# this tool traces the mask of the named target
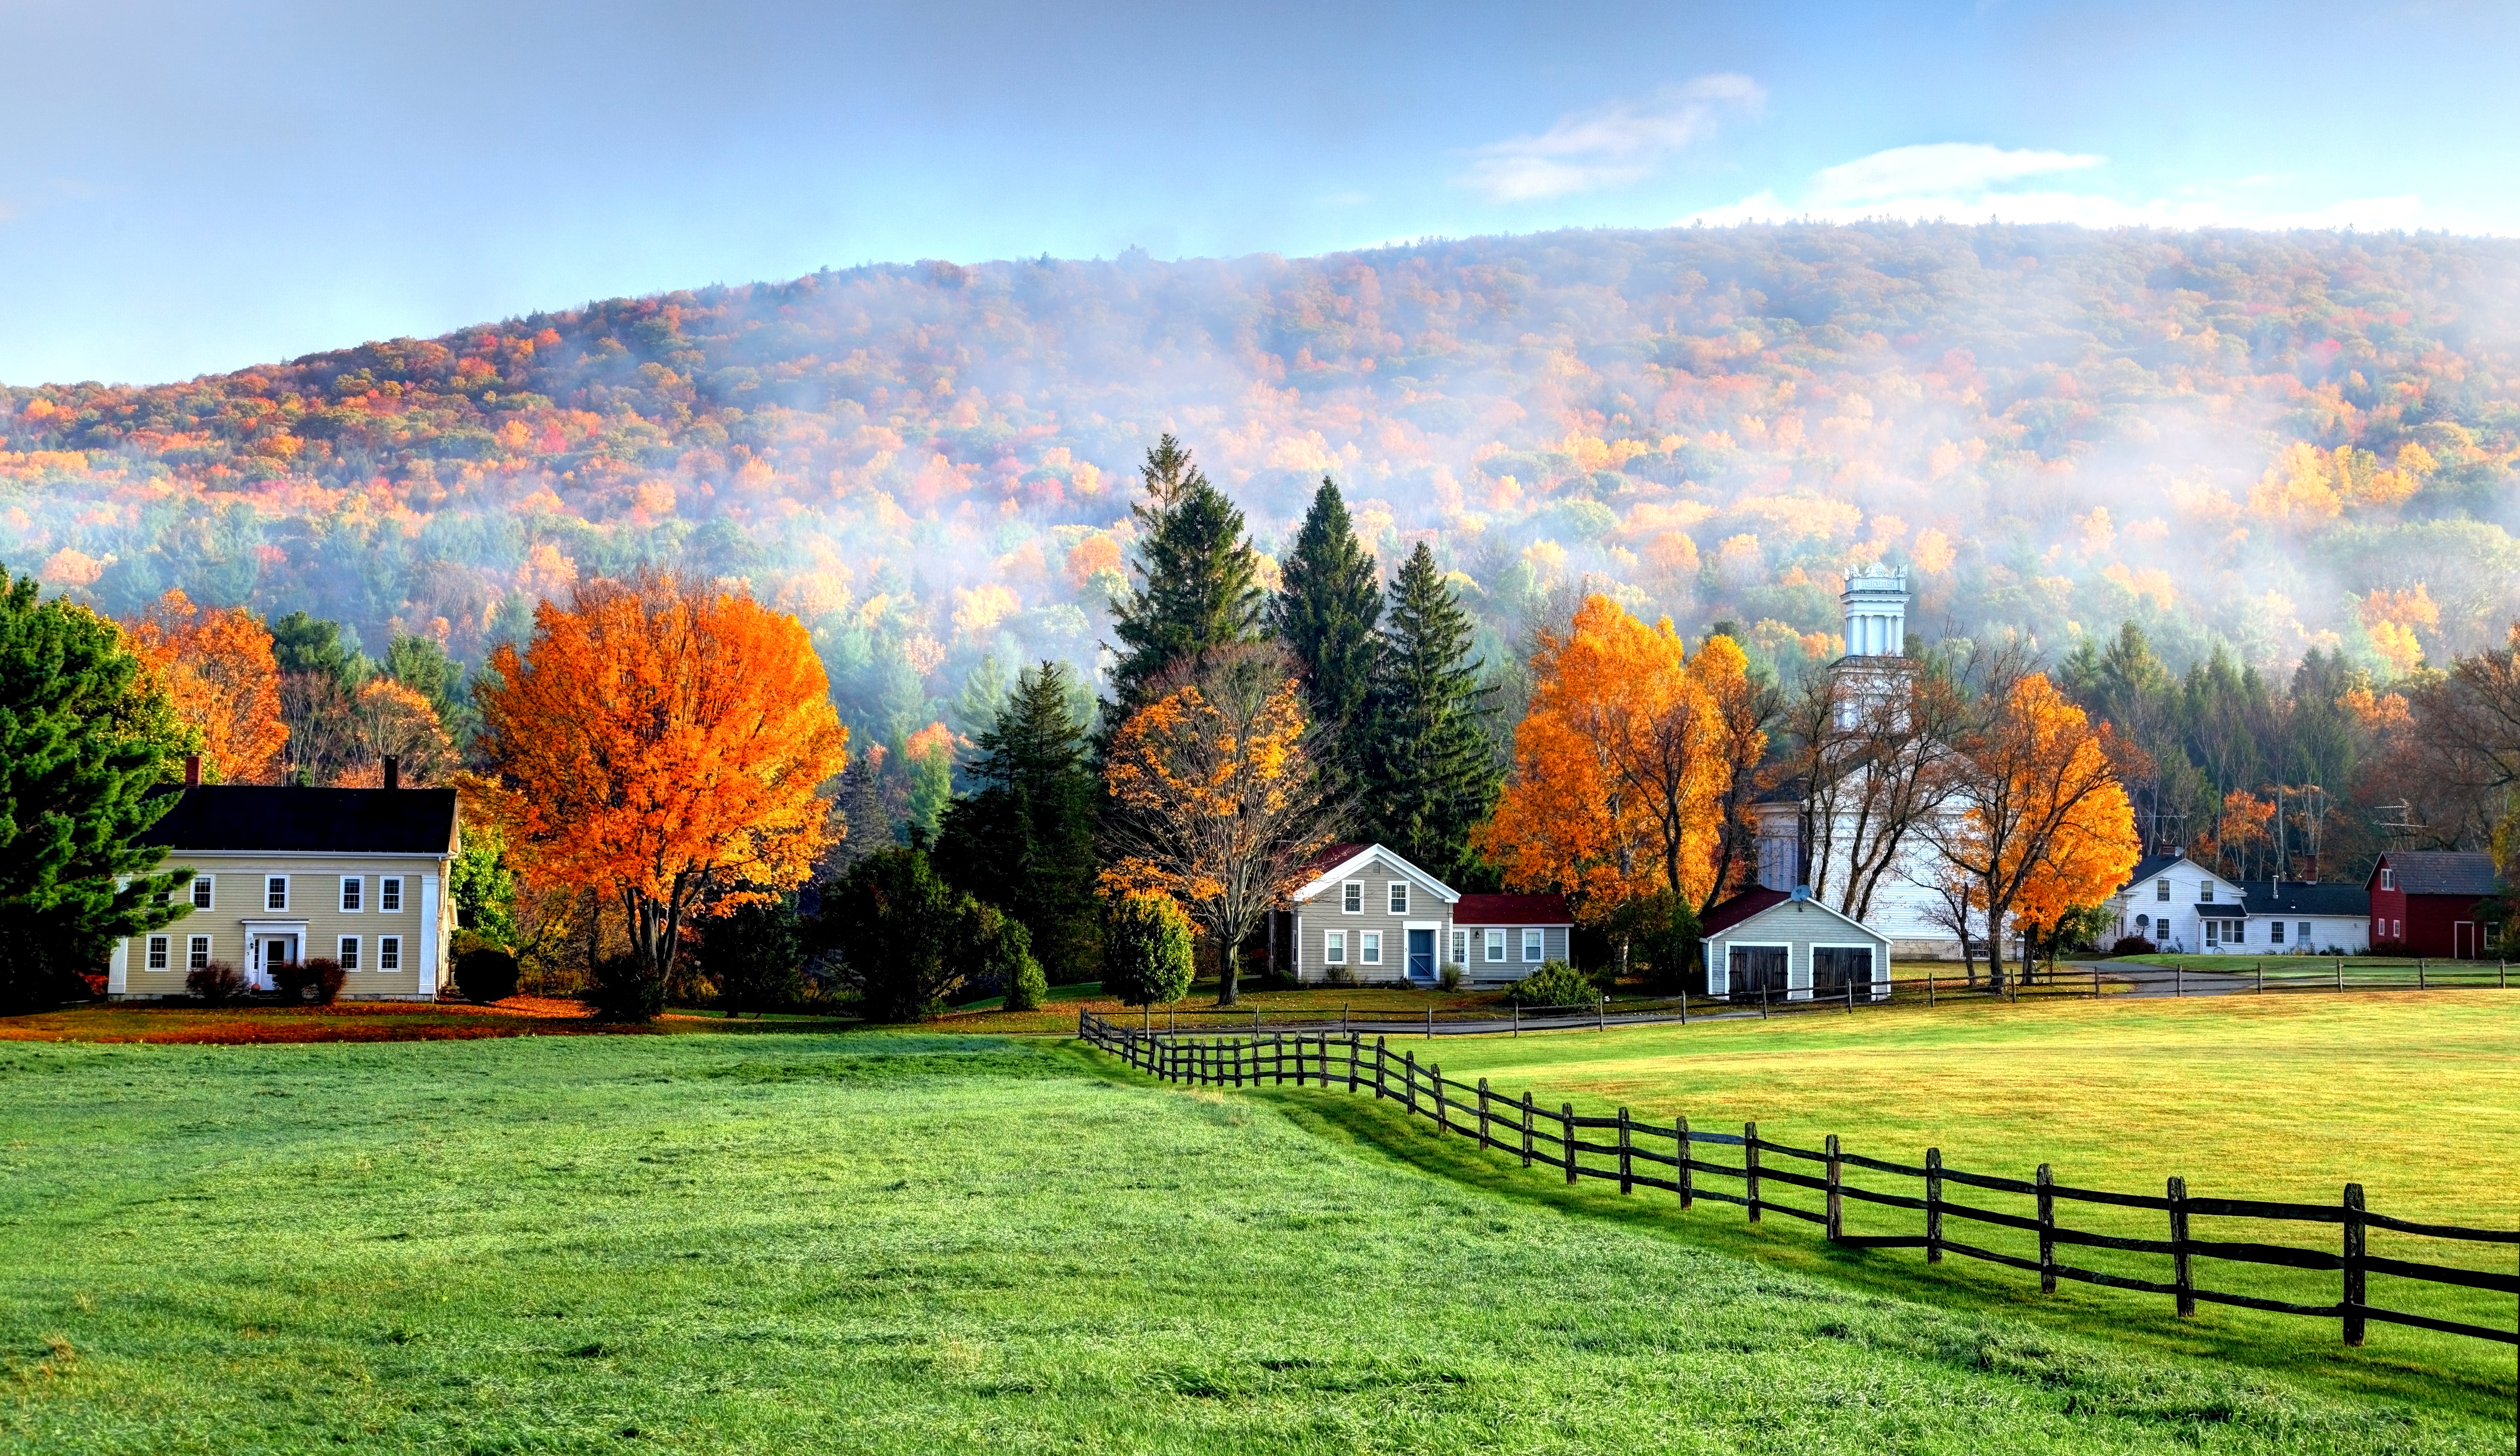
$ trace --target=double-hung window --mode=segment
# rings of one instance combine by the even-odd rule
[[[2270,943],[2273,945],[2281,945],[2285,943],[2286,923],[2279,921],[2270,922]]]
[[[189,938],[188,956],[188,970],[205,970],[209,964],[211,938],[205,935],[194,935]]]
[[[1344,913],[1355,914],[1362,913],[1362,882],[1348,882],[1343,885],[1343,898],[1342,908]]]
[[[400,967],[401,937],[396,936],[381,936],[378,941],[377,969],[381,972],[397,971]]]
[[[1381,934],[1375,931],[1360,932],[1360,960],[1362,964],[1376,965],[1381,964]]]
[[[1347,949],[1346,931],[1332,930],[1325,933],[1325,962],[1329,965],[1345,964],[1347,960]]]
[[[169,951],[170,938],[162,935],[148,937],[146,949],[146,968],[153,971],[163,971],[169,968]]]
[[[1500,929],[1491,929],[1484,932],[1484,949],[1485,959],[1490,962],[1502,962],[1506,960],[1506,933]]]
[[[2214,886],[2212,882],[2208,881],[2200,883],[2199,898],[2199,904],[2210,904],[2214,902]]]
[[[343,876],[340,882],[340,910],[345,913],[359,913],[364,909],[363,878],[356,876]]]
[[[1544,957],[1544,935],[1540,929],[1525,929],[1522,933],[1522,960],[1526,962],[1540,962]]]
[[[2308,946],[2312,939],[2312,922],[2297,922],[2295,944],[2299,946]]]
[[[2156,900],[2160,902],[2169,902],[2172,897],[2172,889],[2171,882],[2165,877],[2155,880],[2156,892]]]
[[[212,908],[213,889],[211,875],[195,875],[191,885],[191,903],[195,908],[205,910]]]
[[[379,882],[378,906],[382,912],[397,912],[401,910],[403,880],[398,876],[382,876]]]
[[[1398,916],[1406,916],[1410,909],[1410,886],[1405,882],[1390,882],[1387,887],[1387,901],[1389,913]]]
[[[2390,867],[2382,867],[2379,872],[2379,883],[2378,888],[2382,890],[2394,890],[2394,870]]]
[[[289,880],[287,876],[275,875],[266,877],[266,910],[283,911],[289,909]]]
[[[345,973],[359,970],[360,938],[355,936],[343,936],[338,939],[338,960]]]

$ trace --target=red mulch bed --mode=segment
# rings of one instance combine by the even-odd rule
[[[208,1044],[243,1044],[459,1039],[505,1036],[643,1033],[651,1029],[598,1023],[582,1002],[555,997],[520,995],[494,1004],[397,1002],[338,1003],[332,1006],[212,1006],[128,1003],[84,1006],[0,1019],[0,1039]]]

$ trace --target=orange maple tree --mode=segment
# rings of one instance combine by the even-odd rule
[[[124,624],[126,638],[147,668],[162,684],[179,719],[201,731],[203,774],[212,781],[262,782],[276,778],[278,755],[289,735],[282,719],[279,675],[269,632],[254,614],[240,608],[201,608],[179,589],[167,591],[140,619]]]
[[[1975,721],[1958,744],[1966,811],[1941,821],[1934,834],[1949,863],[1975,883],[1991,930],[2014,922],[2052,927],[2065,912],[2100,903],[2119,887],[2140,856],[2132,808],[2118,775],[2108,724],[2092,727],[2084,711],[2057,691],[2044,674],[2028,673],[1987,692]],[[2004,986],[2003,936],[1989,936],[1990,984]]]
[[[1545,631],[1532,663],[1535,690],[1515,733],[1515,771],[1478,843],[1517,888],[1564,890],[1590,917],[1660,889],[1697,906],[1721,887],[1728,816],[1744,807],[1749,774],[1765,750],[1767,715],[1737,644],[1718,637],[1691,659],[1668,618],[1649,626],[1605,596],[1586,597],[1564,636]]]
[[[1262,915],[1305,880],[1310,860],[1328,843],[1329,806],[1325,803],[1300,683],[1290,657],[1273,644],[1241,644],[1219,648],[1150,679],[1145,689],[1154,696],[1116,730],[1105,757],[1104,780],[1117,811],[1110,833],[1114,855],[1100,878],[1106,894],[1152,893],[1178,904],[1218,954],[1221,974],[1219,1005],[1235,1004],[1239,984],[1235,952],[1260,924]]]
[[[826,674],[801,623],[742,596],[696,588],[660,574],[583,584],[567,607],[542,602],[528,648],[498,647],[480,696],[486,756],[495,765],[502,812],[529,884],[588,887],[619,901],[644,972],[660,980],[670,974],[686,919],[727,911],[802,884],[833,836],[822,786],[846,766],[846,732],[830,702]]]

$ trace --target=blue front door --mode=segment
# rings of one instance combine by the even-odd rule
[[[1435,946],[1435,932],[1430,929],[1411,929],[1406,932],[1408,952],[1407,973],[1412,981],[1432,983],[1436,978]]]

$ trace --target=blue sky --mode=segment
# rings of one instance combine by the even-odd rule
[[[1425,236],[1811,215],[2427,228],[2520,234],[2520,5],[2459,4],[1547,5],[1248,3],[1238,7],[947,0],[896,5],[451,2],[360,8],[248,0],[217,7],[77,0],[0,0],[0,381],[160,380],[609,296],[914,258],[1310,253]]]

